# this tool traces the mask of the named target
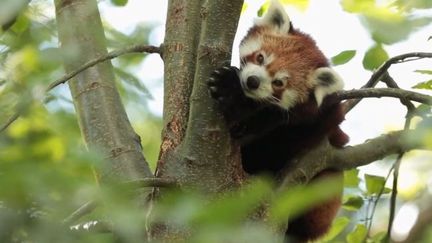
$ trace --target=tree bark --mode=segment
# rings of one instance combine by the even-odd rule
[[[128,119],[115,84],[115,79],[110,61],[105,61],[78,74],[75,79],[70,81],[69,85],[72,95],[81,131],[85,142],[90,150],[99,151],[107,158],[110,163],[102,172],[102,178],[121,177],[124,181],[153,176],[143,155],[139,136],[134,132]],[[96,0],[55,0],[57,23],[61,47],[65,56],[64,60],[66,72],[71,72],[90,60],[107,54],[106,42]]]
[[[243,180],[244,176],[241,164],[239,146],[232,141],[224,122],[223,117],[216,108],[208,93],[206,81],[212,71],[225,61],[230,60],[232,45],[243,1],[225,1],[191,1],[186,4],[172,1],[169,7],[168,18],[176,18],[182,10],[187,11],[185,7],[191,8],[190,18],[176,19],[176,23],[187,22],[193,19],[202,25],[195,25],[184,30],[197,38],[200,32],[199,39],[193,39],[190,46],[174,45],[184,52],[178,53],[180,64],[185,60],[192,62],[181,65],[174,65],[168,64],[165,58],[165,72],[170,74],[165,82],[168,87],[166,95],[166,107],[164,111],[166,128],[161,150],[161,158],[158,163],[158,177],[173,177],[181,184],[201,189],[206,192],[219,192],[239,184]],[[185,91],[168,88],[174,86],[172,73],[180,73],[180,82],[188,82],[182,84],[192,89],[192,94]],[[172,57],[168,53],[179,49],[173,48],[164,48],[164,56]],[[173,31],[170,20],[167,24],[167,38],[171,37],[168,32]],[[172,130],[176,134],[175,139],[170,139],[169,134]],[[172,46],[172,40],[167,39],[164,46]],[[180,116],[172,115],[174,111],[182,111]],[[200,8],[200,14],[198,19],[194,14]],[[178,91],[186,97],[176,97]],[[192,56],[188,50],[194,50],[196,55]],[[188,72],[190,75],[181,75]],[[200,26],[200,31],[195,31]]]

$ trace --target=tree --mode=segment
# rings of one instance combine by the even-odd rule
[[[416,27],[425,26],[429,17],[413,19],[408,15],[418,8],[432,8],[427,1],[394,1],[392,6],[401,8],[396,13],[380,7],[374,2],[342,1],[342,5],[347,12],[362,14],[376,43],[365,55],[364,67],[373,71],[371,78],[361,89],[337,92],[335,98],[346,101],[347,113],[362,99],[370,97],[396,97],[407,107],[406,129],[385,134],[361,144],[336,150],[324,143],[298,159],[297,163],[290,165],[281,183],[252,179],[242,170],[239,145],[231,138],[221,115],[208,94],[205,83],[211,71],[230,58],[232,44],[243,5],[243,1],[227,1],[174,0],[169,2],[165,38],[161,46],[157,47],[133,41],[136,45],[108,53],[106,44],[128,43],[133,39],[102,25],[96,0],[55,0],[56,20],[60,48],[41,49],[42,44],[53,37],[43,26],[55,24],[53,18],[42,25],[25,13],[29,1],[9,1],[18,3],[9,8],[12,15],[1,22],[4,50],[1,58],[4,67],[9,67],[12,72],[4,74],[2,96],[6,114],[0,142],[6,149],[1,154],[1,165],[5,177],[0,180],[14,190],[1,189],[1,221],[13,222],[10,227],[0,232],[0,239],[7,241],[19,241],[23,239],[98,241],[102,238],[82,234],[86,230],[110,232],[116,236],[109,239],[134,242],[138,239],[167,240],[217,241],[226,237],[257,241],[280,240],[287,218],[306,209],[309,202],[323,200],[329,193],[317,193],[332,186],[332,181],[306,187],[302,186],[321,170],[329,167],[347,170],[393,155],[399,156],[393,166],[395,185],[400,163],[405,152],[415,149],[431,150],[426,132],[430,124],[431,97],[421,93],[400,89],[387,70],[394,64],[431,57],[432,53],[410,53],[388,58],[383,45],[399,41]],[[129,122],[116,85],[115,74],[137,89],[145,90],[126,69],[137,57],[120,59],[120,68],[113,68],[109,60],[129,53],[159,53],[164,62],[164,102],[162,138],[156,172],[152,173],[142,153],[140,139]],[[76,114],[45,110],[40,102],[60,99],[61,95],[48,92],[66,81],[69,85]],[[386,193],[385,178],[366,176],[367,195],[376,203],[382,194]],[[367,238],[367,228],[359,224],[347,238],[350,242],[360,242]],[[327,240],[331,240],[348,225],[347,218],[340,217]],[[348,51],[332,58],[334,64],[346,63],[355,53]],[[67,74],[52,82],[48,81],[59,68],[58,62],[63,60]],[[363,198],[351,196],[347,198],[346,205],[357,210],[362,204]],[[356,170],[346,174],[350,186],[359,187]],[[67,227],[84,218],[98,222],[77,225],[75,232]],[[78,131],[76,120],[87,151],[78,140],[69,140],[67,136],[75,136]],[[397,188],[393,185],[391,213],[395,212]],[[412,129],[410,124],[413,117],[419,117],[423,120]],[[430,89],[430,82],[417,84],[417,88]],[[374,88],[381,80],[389,88]],[[88,202],[68,216],[83,200]],[[61,162],[67,168],[60,168],[52,165]],[[377,240],[384,235],[373,236],[369,234],[370,239]],[[251,235],[242,234],[243,230],[254,231]],[[382,21],[390,16],[398,21]],[[128,1],[113,1],[120,6]],[[150,220],[146,231],[144,225],[146,219]],[[73,195],[74,201],[68,201],[68,194]],[[21,155],[22,150],[29,151],[28,155]],[[390,215],[389,230],[394,216]],[[289,203],[300,197],[299,203]],[[430,75],[430,70],[419,70]],[[127,86],[116,84],[127,91]],[[108,32],[108,42],[103,32]],[[396,26],[403,30],[394,31]]]

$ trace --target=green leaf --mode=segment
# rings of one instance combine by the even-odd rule
[[[432,75],[432,70],[415,70],[414,72],[420,73],[421,74]]]
[[[304,11],[308,8],[309,4],[309,0],[281,0],[281,3],[285,5],[291,5],[303,11]]]
[[[364,201],[362,197],[357,195],[345,195],[343,199],[343,208],[349,211],[356,211],[360,209],[364,203]]]
[[[414,115],[425,118],[431,115],[431,106],[424,104],[420,104],[416,109],[416,111]]]
[[[270,220],[274,222],[283,222],[289,217],[294,217],[319,204],[341,193],[342,187],[340,178],[336,177],[331,177],[324,179],[315,181],[307,185],[287,189],[285,192],[278,194],[274,201],[270,206],[268,211],[270,216]]]
[[[191,219],[191,223],[199,226],[205,224],[212,224],[221,225],[234,224],[242,221],[255,209],[271,194],[271,186],[268,182],[260,180],[256,180],[238,191],[234,191],[223,196],[223,197],[212,200],[209,204],[205,206],[205,210],[201,210]]]
[[[260,8],[257,12],[257,16],[260,17],[262,17],[265,12],[266,12],[269,7],[270,3],[269,1],[266,1]]]
[[[381,191],[385,184],[385,178],[381,176],[377,176],[373,175],[365,174],[365,178],[367,193],[369,195],[378,195]],[[385,188],[383,191],[384,195],[386,193],[388,193],[392,190],[388,188]]]
[[[342,6],[345,11],[353,13],[359,13],[371,8],[371,6],[372,8],[375,4],[374,0],[342,0],[341,3]]]
[[[429,81],[422,82],[417,84],[412,87],[412,88],[421,89],[432,90],[432,80],[427,80]]]
[[[357,169],[354,169],[350,170],[344,171],[344,186],[346,187],[357,188],[359,184],[360,181],[358,177],[359,170]]]
[[[12,27],[13,30],[17,33],[22,33],[30,27],[31,22],[28,18],[27,16],[23,15],[19,15]]]
[[[347,227],[350,222],[350,219],[346,217],[337,217],[333,222],[331,227],[329,231],[322,240],[324,242],[332,242],[336,236],[337,236]]]
[[[111,3],[116,6],[125,6],[128,2],[128,0],[111,0]]]
[[[242,7],[241,14],[243,14],[249,6],[248,5],[246,2],[244,2]]]
[[[367,236],[367,228],[362,224],[358,224],[352,232],[347,235],[347,243],[364,243]]]
[[[368,70],[372,70],[376,69],[382,65],[385,61],[389,59],[389,57],[387,53],[384,49],[381,44],[376,44],[376,45],[372,47],[366,52],[364,57],[363,60],[363,67]]]
[[[392,16],[388,17],[386,16],[377,18],[374,16],[365,16],[365,24],[371,34],[373,39],[377,42],[387,44],[391,44],[407,39],[409,35],[420,28],[425,26],[429,24],[432,20],[432,18],[428,17],[418,17],[406,16],[401,14],[398,16]]]
[[[432,8],[432,1],[428,0],[399,0],[395,3],[401,7],[408,9],[416,8],[419,9],[423,9]]]
[[[355,50],[348,50],[344,51],[331,58],[331,61],[335,66],[344,64],[348,62],[355,56],[356,52]]]
[[[386,242],[384,240],[387,234],[387,232],[383,231],[384,232],[380,232],[371,237],[371,239],[370,239],[372,243],[382,243]]]

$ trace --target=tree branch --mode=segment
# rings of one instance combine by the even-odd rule
[[[365,143],[353,146],[349,146],[339,149],[330,145],[327,140],[323,141],[319,146],[295,160],[285,169],[284,177],[280,188],[290,187],[294,185],[303,184],[309,181],[320,172],[326,169],[346,170],[369,164],[375,161],[390,155],[400,153],[414,149],[424,149],[424,144],[420,141],[414,141],[411,139],[407,139],[415,136],[415,130],[402,130],[386,134],[366,141]]]
[[[151,53],[157,53],[161,54],[161,48],[149,45],[135,45],[110,52],[106,55],[101,56],[93,59],[87,62],[78,68],[64,75],[58,79],[49,84],[47,88],[46,87],[46,92],[50,91],[59,85],[64,83],[68,81],[73,78],[80,73],[104,61],[116,58],[120,56],[132,53],[144,53],[142,52]],[[21,111],[18,111],[8,119],[5,124],[0,127],[0,134],[5,130],[14,122],[21,116]]]
[[[429,105],[432,105],[432,96],[427,95],[416,92],[395,88],[363,88],[365,89],[350,90],[346,90],[337,92],[333,94],[337,99],[334,101],[339,101],[349,99],[374,98],[391,97],[408,100],[414,101]]]
[[[130,180],[151,177],[152,173],[144,157],[139,137],[132,127],[128,118],[119,93],[115,84],[115,78],[111,62],[106,61],[80,72],[74,80],[68,81],[78,119],[78,123],[86,145],[91,150],[97,151],[109,158],[105,170],[100,172],[102,179],[113,178],[124,180]],[[74,54],[64,59],[65,69],[69,73],[79,68],[84,63],[91,65],[93,60],[108,55],[105,36],[96,0],[54,0],[59,40],[61,44],[61,51]],[[112,56],[117,56],[117,52]]]
[[[99,204],[99,203],[94,200],[93,200],[86,203],[80,207],[72,213],[66,218],[61,222],[66,225],[72,224],[82,217],[93,212],[94,208],[95,210]]]
[[[413,53],[408,53],[396,56],[391,58],[381,65],[381,67],[375,71],[365,85],[361,87],[361,89],[366,88],[373,88],[379,81],[382,77],[388,70],[393,64],[401,63],[405,62],[412,61],[424,58],[432,58],[432,53],[420,52],[411,52]],[[348,101],[345,105],[347,113],[348,112],[360,102],[360,99],[355,100]]]
[[[350,169],[360,166],[366,165],[374,161],[382,159],[389,155],[402,153],[414,149],[420,149],[424,148],[424,144],[420,141],[414,141],[411,139],[406,139],[416,136],[416,130],[409,130],[403,131],[392,132],[369,140],[362,144],[351,146],[341,149],[334,149],[332,159],[327,166],[330,168],[335,168],[343,170]]]
[[[157,53],[161,54],[161,50],[159,47],[148,45],[134,45],[129,47],[109,52],[108,54],[92,59],[73,71],[67,74],[53,82],[47,87],[46,91],[50,91],[57,86],[64,83],[87,69],[94,66],[99,63],[112,59],[113,59],[126,54],[137,53]]]
[[[171,117],[168,113],[168,132],[172,131],[175,135],[163,140],[161,147],[161,157],[158,163],[158,176],[176,178],[180,183],[199,188],[208,192],[215,192],[222,191],[240,182],[243,178],[238,172],[243,170],[238,170],[241,166],[239,145],[232,142],[226,126],[214,102],[208,94],[208,88],[206,81],[213,70],[225,61],[230,59],[233,41],[243,1],[236,1],[225,0],[221,1],[199,1],[200,17],[200,33],[196,47],[194,70],[188,76],[193,74],[193,87],[189,86],[192,90],[187,98],[188,106],[188,119],[184,120],[183,115]],[[173,94],[173,97],[166,97],[170,103],[176,100],[183,101]],[[175,8],[174,0],[170,6]],[[196,6],[189,11],[195,11]],[[183,9],[177,9],[181,14]],[[178,106],[171,104],[170,108]],[[201,182],[206,179],[206,184]],[[191,68],[187,66],[181,68]],[[180,67],[176,66],[176,70]]]
[[[9,118],[8,119],[5,124],[0,127],[0,133],[1,133],[6,130],[9,126],[19,118],[21,114],[21,112],[17,112],[14,114]]]
[[[418,60],[424,58],[432,58],[432,53],[422,52],[413,52],[411,53],[406,53],[401,55],[395,56],[389,59],[383,64],[382,64],[380,68],[376,70],[368,81],[362,88],[365,88],[374,87],[381,78],[388,70],[391,66],[391,65],[411,61]]]

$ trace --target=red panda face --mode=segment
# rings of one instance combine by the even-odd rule
[[[258,100],[271,103],[279,106],[285,109],[289,109],[298,104],[304,103],[311,97],[310,93],[314,93],[317,104],[319,106],[324,96],[335,91],[342,89],[343,83],[339,76],[330,68],[326,58],[316,45],[313,39],[307,35],[291,28],[291,23],[282,6],[276,1],[272,1],[272,3],[264,17],[258,20],[241,42],[240,49],[240,56],[241,60],[240,75],[241,85],[246,96]]]

